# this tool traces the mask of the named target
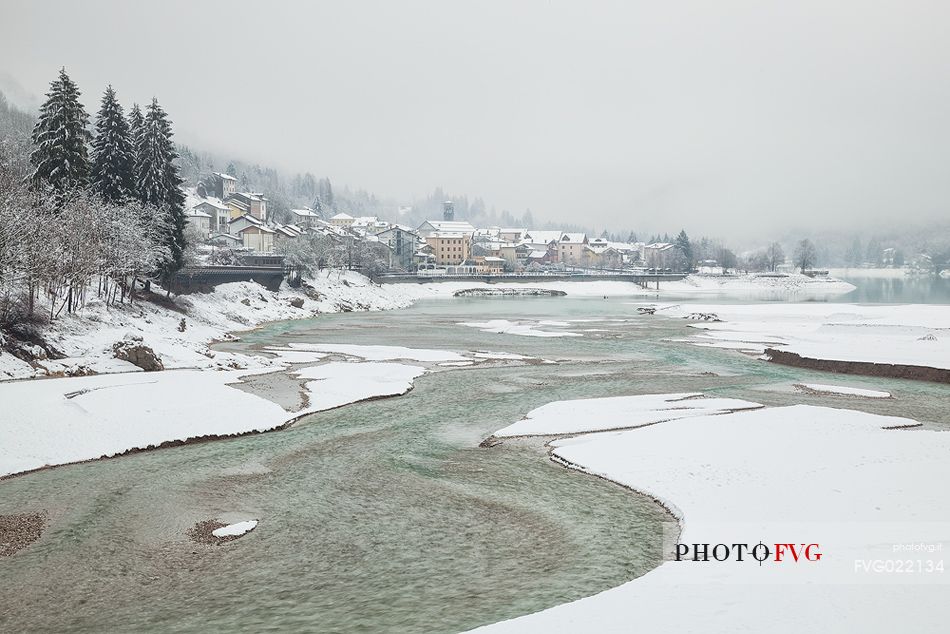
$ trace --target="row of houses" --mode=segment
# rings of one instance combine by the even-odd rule
[[[417,258],[417,265],[426,268],[456,267],[448,272],[457,272],[460,265],[476,263],[485,258],[494,265],[500,262],[505,271],[517,272],[542,267],[569,267],[603,269],[618,269],[631,266],[639,266],[663,269],[671,267],[675,245],[668,243],[627,243],[610,241],[604,238],[591,238],[584,233],[553,230],[535,230],[524,228],[476,228],[466,221],[455,221],[448,202],[441,220],[427,220],[417,230],[423,243]]]
[[[295,240],[307,234],[318,233],[337,241],[362,241],[370,243],[384,255],[390,269],[395,272],[417,272],[427,275],[478,275],[564,267],[615,269],[635,265],[667,269],[674,245],[665,243],[650,244],[613,242],[602,238],[591,239],[585,233],[521,228],[477,228],[468,222],[455,220],[452,202],[445,202],[441,220],[427,220],[415,228],[382,220],[375,216],[356,217],[342,212],[326,220],[318,213],[308,208],[291,209],[291,223],[278,224],[268,217],[266,196],[260,192],[235,192],[236,180],[228,174],[214,174],[218,187],[212,196],[194,196],[188,213],[190,222],[207,235],[212,243],[236,247],[263,254],[277,252],[282,241]]]

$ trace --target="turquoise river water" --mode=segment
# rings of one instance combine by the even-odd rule
[[[913,417],[939,427],[949,425],[950,388],[935,384],[856,377],[846,382],[893,391],[895,399],[878,400],[799,394],[790,386],[801,381],[831,382],[828,375],[769,364],[741,354],[668,341],[686,336],[686,321],[637,315],[629,300],[562,298],[480,298],[425,301],[407,310],[322,316],[313,320],[277,323],[244,335],[239,350],[290,342],[380,344],[442,349],[504,351],[559,361],[557,365],[506,364],[432,372],[418,379],[413,390],[404,396],[365,402],[309,416],[284,431],[190,445],[47,470],[0,482],[0,515],[44,510],[50,519],[42,539],[16,555],[0,560],[0,628],[4,631],[248,631],[453,632],[521,615],[602,591],[648,572],[661,561],[661,534],[671,518],[652,500],[611,483],[560,467],[549,461],[542,440],[479,448],[479,441],[537,407],[554,400],[687,390],[748,399],[770,405],[814,403]],[[539,338],[485,333],[458,322],[495,319],[618,320],[570,323],[583,337]],[[193,543],[186,531],[198,521],[218,518],[260,518],[258,529],[241,539],[216,546]]]

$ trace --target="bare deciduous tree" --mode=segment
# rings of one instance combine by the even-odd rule
[[[814,244],[809,239],[803,239],[797,244],[795,254],[795,264],[799,269],[803,275],[807,270],[815,265],[817,256]]]

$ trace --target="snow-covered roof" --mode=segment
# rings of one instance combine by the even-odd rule
[[[223,210],[227,210],[228,206],[224,204],[221,200],[215,197],[207,197],[199,203],[195,205],[195,207],[208,205],[213,208]]]
[[[535,244],[547,244],[553,241],[559,241],[563,233],[559,231],[537,230],[528,230],[522,238],[525,240]]]
[[[310,209],[305,208],[303,209],[291,209],[290,211],[295,215],[301,217],[309,217],[320,218],[320,214],[317,213]]]
[[[201,211],[196,208],[190,210],[184,215],[191,217],[198,217],[211,218],[212,216],[205,212]]]
[[[618,242],[608,241],[608,245],[613,248],[619,251],[629,251],[638,250],[642,244],[631,243],[623,242]]]
[[[211,241],[222,239],[220,240],[231,241],[238,243],[242,242],[241,238],[235,235],[231,234],[221,233],[217,233],[211,237]]]
[[[397,230],[417,236],[417,231],[405,225],[390,223],[388,227],[379,232],[377,235],[379,235]]]
[[[238,180],[236,178],[226,173],[221,173],[215,172],[214,174],[224,180],[234,181]]]
[[[262,193],[250,192],[236,192],[229,197],[229,200],[236,198],[243,198],[249,201],[261,201],[266,200]]]
[[[242,215],[238,217],[229,220],[229,224],[237,222],[243,219],[249,222],[253,225],[263,225],[262,221],[255,217],[250,215]]]
[[[445,231],[456,232],[471,234],[475,232],[476,228],[466,221],[427,220],[418,228],[421,228],[427,225],[431,226],[434,231],[439,232]]]
[[[466,236],[466,233],[449,231],[438,231],[431,233],[429,237],[442,238],[462,238]]]
[[[253,230],[257,230],[263,233],[276,233],[274,229],[261,225],[250,225],[239,230],[238,233],[243,233],[247,231]]]
[[[613,247],[608,244],[600,244],[592,245],[590,244],[586,247],[591,251],[598,254],[602,254],[609,251],[613,251],[619,253],[619,251]]]
[[[488,256],[484,257],[484,262],[505,262],[505,259],[503,258],[492,256]]]
[[[543,259],[547,255],[547,251],[534,250],[529,253],[527,257],[531,259]]]
[[[644,249],[659,250],[666,250],[672,248],[674,245],[670,243],[654,243],[645,245]]]
[[[583,233],[563,233],[559,239],[559,242],[566,243],[583,243],[587,235]]]
[[[337,214],[332,217],[331,216],[331,220],[354,220],[354,218],[348,214],[342,212],[338,214]]]
[[[274,226],[275,232],[279,233],[288,237],[294,238],[299,236],[302,233],[291,226],[278,224]]]

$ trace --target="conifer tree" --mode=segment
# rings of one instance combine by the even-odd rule
[[[692,246],[685,230],[682,230],[677,236],[674,243],[676,248],[682,252],[686,259],[688,264],[691,265],[693,260],[693,253]]]
[[[184,195],[180,187],[182,183],[176,164],[177,155],[172,139],[171,123],[154,97],[145,114],[141,133],[137,142],[136,172],[138,176],[137,191],[144,202],[166,213],[168,217],[167,231],[162,242],[168,249],[169,257],[159,272],[164,282],[168,282],[172,275],[183,266],[185,243],[184,231],[186,223],[184,212]]]
[[[134,166],[134,157],[129,126],[111,84],[106,90],[102,100],[96,123],[96,136],[93,142],[91,179],[92,191],[109,201],[118,202],[129,199],[135,193]]]
[[[32,138],[35,148],[30,157],[34,170],[30,180],[35,188],[48,183],[60,194],[87,185],[90,169],[87,148],[91,135],[88,129],[89,118],[79,100],[80,93],[76,85],[66,74],[65,69],[61,69],[58,78],[51,83],[46,102],[41,107],[39,117],[33,130]]]
[[[139,175],[137,170],[140,160],[138,152],[139,143],[144,125],[144,117],[141,108],[137,103],[134,103],[129,113],[129,136],[131,141],[133,182],[133,193],[136,198],[143,199],[142,195],[138,190]]]

